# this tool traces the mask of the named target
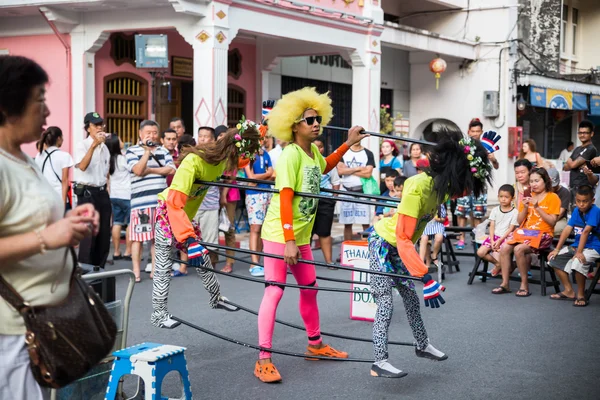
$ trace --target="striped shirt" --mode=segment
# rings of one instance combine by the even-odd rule
[[[212,186],[208,190],[200,206],[199,210],[218,210],[220,207],[220,191],[218,187]]]
[[[127,168],[131,174],[131,210],[142,208],[157,207],[158,194],[164,190],[167,186],[166,177],[158,174],[151,174],[141,177],[136,175],[132,172],[133,168],[141,159],[145,151],[143,147],[137,145],[128,148],[126,154]],[[172,157],[166,149],[162,147],[157,147],[153,153],[154,157],[149,158],[147,164],[147,168],[160,168],[166,166],[176,169]]]

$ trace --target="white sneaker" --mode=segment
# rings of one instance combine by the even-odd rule
[[[151,273],[152,271],[152,263],[148,263],[146,266],[144,271],[147,273]]]
[[[400,370],[394,367],[386,360],[382,360],[373,364],[370,372],[371,376],[377,377],[396,378],[401,378],[407,375],[407,373]]]
[[[264,268],[259,266],[252,266],[252,268],[250,270],[250,274],[255,277],[263,277],[264,275]]]
[[[167,318],[167,319],[161,322],[159,326],[160,328],[169,329],[173,329],[179,326],[181,323],[170,318]]]
[[[416,348],[415,349],[416,355],[419,357],[426,358],[437,361],[442,361],[447,359],[448,357],[447,355],[438,350],[430,344],[428,344],[428,345],[424,350],[420,350]]]

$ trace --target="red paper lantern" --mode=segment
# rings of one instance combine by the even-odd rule
[[[433,72],[436,79],[436,90],[440,89],[439,88],[439,80],[441,76],[441,73],[445,72],[445,71],[447,67],[447,63],[443,59],[438,57],[432,60],[429,65],[431,72]]]

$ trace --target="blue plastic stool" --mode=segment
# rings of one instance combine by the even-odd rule
[[[125,375],[132,374],[142,378],[145,386],[145,398],[149,400],[161,400],[168,399],[161,396],[161,386],[166,375],[172,371],[178,371],[182,380],[183,388],[181,399],[192,400],[191,386],[183,347],[153,343],[148,342],[120,350],[113,353],[116,358],[113,365],[106,393],[105,400],[115,400],[120,379]]]

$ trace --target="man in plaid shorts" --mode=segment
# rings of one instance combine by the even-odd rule
[[[138,283],[141,279],[140,274],[141,270],[142,242],[151,241],[152,263],[147,266],[146,272],[153,272],[155,259],[154,250],[154,226],[159,193],[167,187],[166,176],[176,173],[173,159],[168,150],[161,146],[159,142],[159,126],[155,121],[146,120],[141,123],[139,132],[140,144],[129,148],[126,153],[127,167],[131,174],[131,199],[130,238],[132,242],[132,252],[133,270]]]

